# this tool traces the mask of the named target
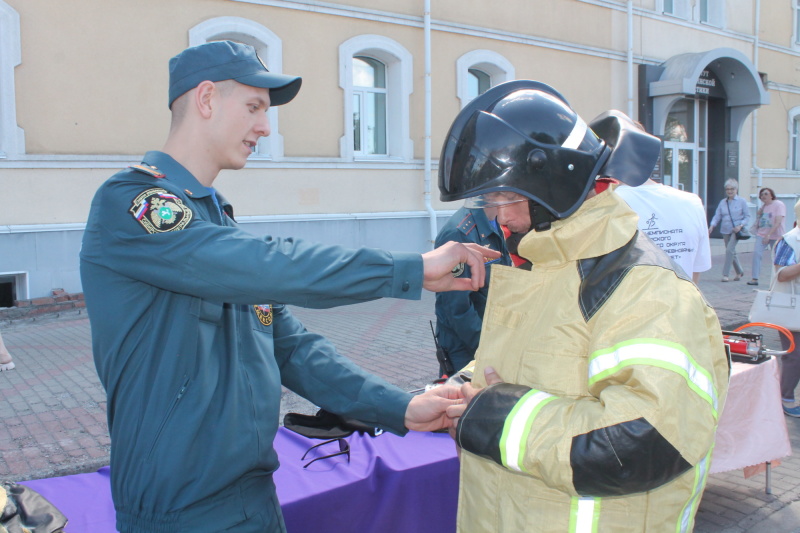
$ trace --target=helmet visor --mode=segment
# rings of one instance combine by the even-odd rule
[[[445,169],[440,174],[440,190],[444,201],[453,199],[464,198],[481,194],[487,187],[506,187],[514,185],[507,172],[515,163],[520,154],[526,151],[530,146],[527,138],[495,117],[482,111],[478,111],[470,117],[460,138],[449,137],[443,151],[442,159]]]
[[[569,122],[563,141],[551,138],[539,140],[529,137],[505,121],[489,113],[478,111],[468,119],[459,137],[449,137],[443,150],[439,176],[439,185],[442,201],[448,201],[478,196],[493,192],[506,191],[516,193],[535,201],[560,218],[568,215],[575,210],[590,188],[594,177],[593,168],[604,148],[582,120],[571,117],[557,117]],[[483,199],[490,204],[496,203],[498,199]],[[536,164],[538,157],[541,164]]]
[[[528,198],[520,194],[510,191],[497,191],[483,194],[468,198],[465,202],[465,207],[470,208],[493,208],[505,206],[512,204],[528,201]]]

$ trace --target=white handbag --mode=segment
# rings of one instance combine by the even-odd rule
[[[773,277],[769,291],[756,290],[756,295],[749,314],[749,321],[769,323],[782,326],[792,331],[800,332],[800,307],[798,307],[798,296],[795,292],[795,284],[793,280],[790,284],[791,288],[791,293],[773,291],[777,278],[777,272]]]

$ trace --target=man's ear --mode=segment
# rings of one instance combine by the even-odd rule
[[[195,88],[194,103],[198,110],[198,111],[203,118],[208,118],[211,116],[214,105],[214,96],[219,92],[214,82],[208,81],[203,81]]]

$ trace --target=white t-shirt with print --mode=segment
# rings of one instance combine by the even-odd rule
[[[638,228],[667,253],[690,276],[696,272],[703,272],[711,269],[711,256],[707,222],[705,210],[700,199],[697,195],[657,183],[646,183],[638,187],[619,185],[615,190],[639,216]]]

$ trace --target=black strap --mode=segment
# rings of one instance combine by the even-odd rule
[[[726,197],[725,202],[726,200],[726,206],[729,212],[729,216],[731,220],[732,226],[732,227],[736,227],[735,221],[733,219],[728,199]]]
[[[379,429],[354,419],[345,417],[321,409],[314,415],[306,415],[298,413],[287,413],[284,418],[284,427],[308,438],[331,439],[347,437],[357,431],[372,436],[378,436],[382,431]]]

